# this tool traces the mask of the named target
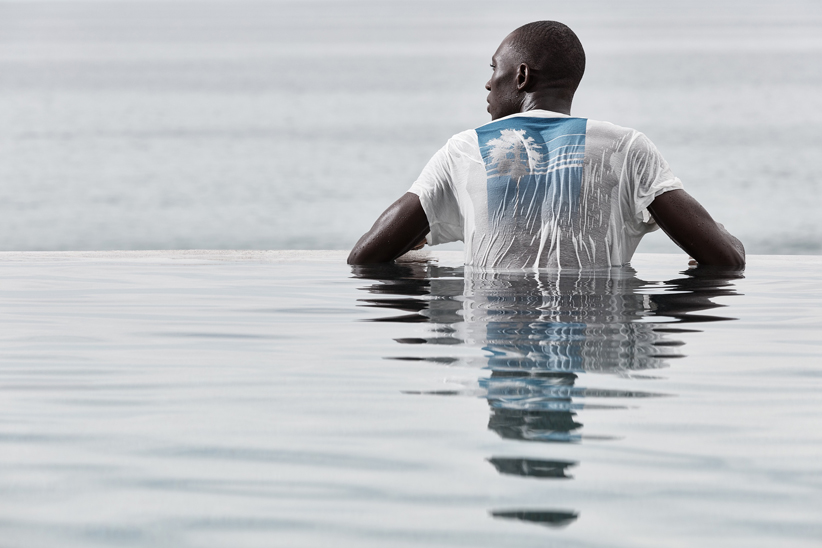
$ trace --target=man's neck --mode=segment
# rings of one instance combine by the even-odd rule
[[[532,110],[545,110],[570,115],[573,96],[568,94],[565,90],[544,90],[539,92],[526,93],[521,103],[520,112],[526,112]]]

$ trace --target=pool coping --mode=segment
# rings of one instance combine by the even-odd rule
[[[113,250],[91,251],[0,251],[0,263],[23,262],[63,262],[70,261],[93,262],[101,261],[110,262],[144,262],[148,261],[173,262],[240,262],[273,263],[296,262],[323,263],[345,263],[349,250],[212,250],[196,249],[194,250]],[[748,265],[814,265],[822,266],[822,255],[748,255]],[[452,266],[462,265],[464,252],[425,249],[407,253],[397,260],[401,262],[434,261]],[[631,263],[634,266],[662,261],[666,263],[671,262],[687,267],[687,257],[683,254],[636,253]]]

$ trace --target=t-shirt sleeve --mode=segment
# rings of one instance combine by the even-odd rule
[[[430,232],[427,238],[428,243],[432,245],[463,240],[463,219],[456,193],[454,182],[454,163],[450,150],[452,143],[450,141],[436,153],[427,164],[418,178],[408,191],[419,196],[421,204],[428,220]]]
[[[653,230],[657,228],[654,220],[648,211],[648,207],[657,196],[669,191],[683,188],[682,182],[672,172],[668,164],[656,147],[644,134],[637,132],[629,147],[625,169],[632,184],[627,186],[632,194],[628,196],[626,201],[630,211],[625,212],[625,218],[632,219],[637,226],[646,225],[646,230]]]

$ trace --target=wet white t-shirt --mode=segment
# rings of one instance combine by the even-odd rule
[[[643,235],[658,228],[646,208],[659,194],[683,187],[657,149],[642,133],[608,123],[572,117],[548,111],[537,110],[512,115],[455,135],[433,156],[409,191],[418,195],[431,227],[427,243],[436,244],[461,240],[465,242],[465,264],[496,268],[596,268],[623,265],[629,262]]]

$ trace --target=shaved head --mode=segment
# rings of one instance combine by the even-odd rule
[[[524,63],[538,72],[537,79],[542,83],[575,91],[581,81],[585,68],[585,53],[581,43],[576,35],[568,26],[556,21],[537,21],[525,25],[512,32],[508,38],[510,46],[520,58],[518,62]]]
[[[489,112],[494,120],[516,113],[536,109],[549,110],[570,115],[571,104],[585,69],[585,53],[579,40],[572,30],[564,24],[553,21],[539,21],[524,25],[511,33],[503,40],[491,59],[492,75],[485,87],[489,92],[487,99]]]

